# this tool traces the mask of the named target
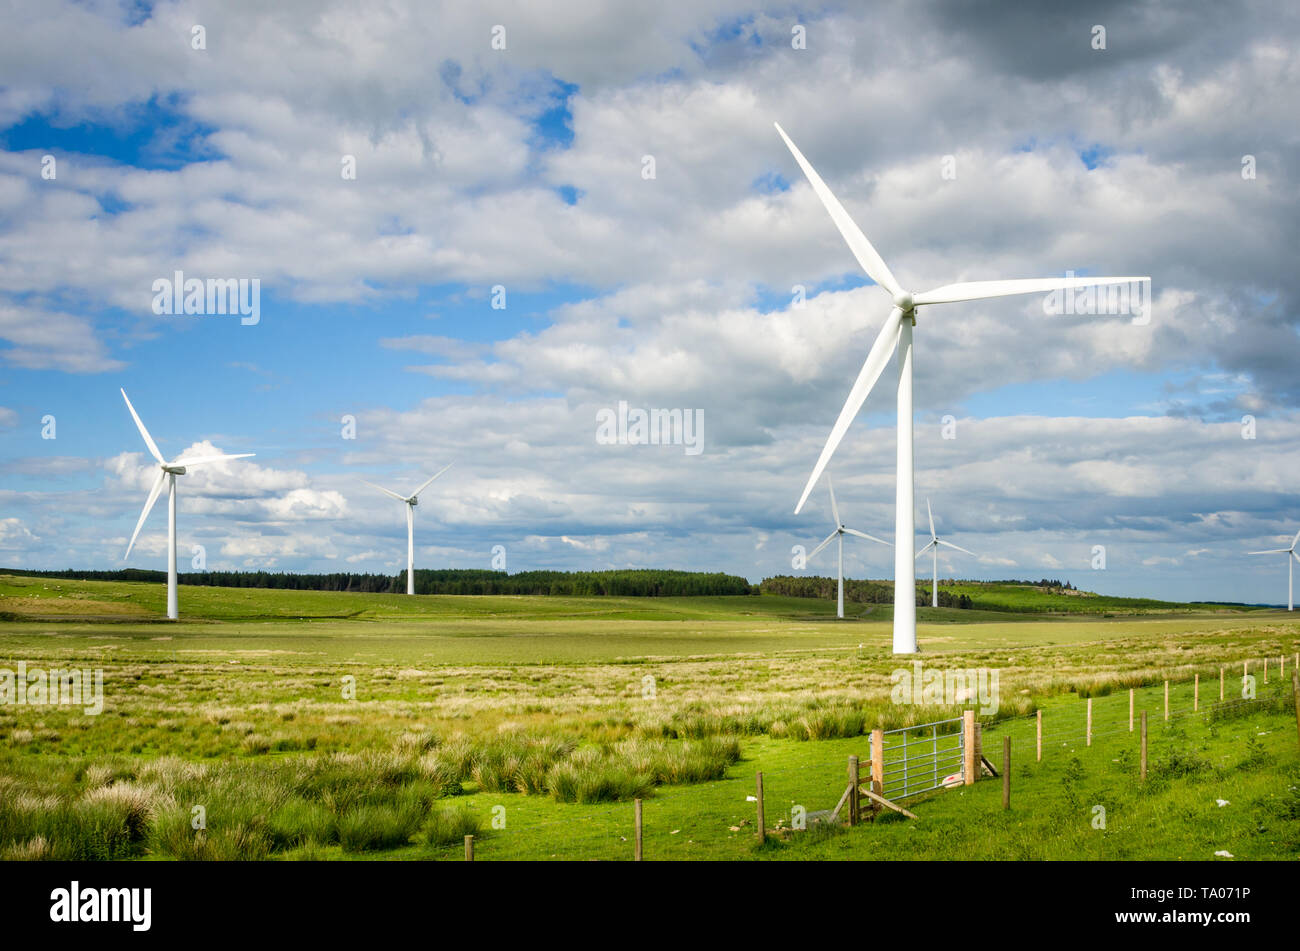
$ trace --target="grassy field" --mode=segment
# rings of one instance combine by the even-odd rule
[[[754,771],[764,770],[769,824],[790,824],[791,808],[830,809],[843,791],[846,755],[865,755],[864,731],[955,715],[960,707],[892,704],[889,608],[858,605],[858,615],[837,622],[830,602],[769,596],[665,599],[407,596],[181,587],[181,623],[161,621],[163,586],[0,576],[0,666],[100,668],[104,673],[104,712],[92,717],[70,707],[0,705],[0,856],[23,857],[216,858],[455,858],[462,835],[476,831],[482,858],[629,858],[631,797],[646,798],[648,858],[723,858],[888,857],[1199,857],[1210,844],[1248,858],[1294,856],[1295,726],[1289,706],[1262,701],[1221,722],[1186,716],[1153,731],[1153,781],[1137,789],[1128,732],[1108,734],[1089,750],[1068,745],[1016,770],[1018,808],[1002,816],[996,782],[940,793],[916,807],[921,823],[883,821],[844,833],[816,830],[753,845]],[[1238,692],[1241,660],[1295,655],[1300,625],[1283,611],[1119,604],[1072,617],[1057,602],[1083,603],[1087,597],[998,585],[977,599],[1002,610],[920,609],[919,634],[927,666],[998,670],[1002,708],[987,723],[990,752],[1001,728],[1032,748],[1031,721],[1018,719],[1042,706],[1049,724],[1072,724],[1088,695],[1127,714],[1127,688],[1174,679],[1175,708],[1187,707],[1192,674],[1217,687],[1219,666],[1229,662]],[[1105,804],[1113,819],[1105,831],[1065,819],[1064,808]],[[1162,700],[1151,687],[1141,700],[1153,712]],[[1242,807],[1213,807],[1219,797]]]

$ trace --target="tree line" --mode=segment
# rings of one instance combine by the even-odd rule
[[[588,572],[530,571],[513,574],[485,569],[416,570],[414,587],[416,594],[465,595],[547,595],[564,596],[683,597],[758,594],[758,589],[742,577],[727,574],[651,569],[635,569]],[[178,572],[179,584],[199,586],[378,593],[405,593],[407,574],[337,573],[313,574],[261,571]],[[165,582],[167,574],[163,571],[132,569],[105,571],[37,571],[4,568],[7,574],[75,580]]]
[[[814,598],[834,600],[837,596],[837,579],[818,576],[778,576],[764,579],[759,586],[760,592],[791,597]],[[845,578],[844,583],[845,601],[855,603],[892,604],[894,597],[893,583],[851,579]],[[967,594],[956,595],[941,589],[939,593],[939,606],[969,609],[974,604]],[[918,607],[929,606],[931,600],[930,587],[918,585],[916,589],[916,603]]]

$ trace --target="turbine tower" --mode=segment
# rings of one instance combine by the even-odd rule
[[[255,454],[219,454],[179,458],[171,462],[166,462],[123,389],[120,390],[129,411],[149,451],[159,466],[159,471],[148,496],[123,559],[128,558],[144,523],[159,495],[165,480],[168,487],[168,553],[167,618],[174,620],[178,619],[178,604],[177,587],[176,476],[186,474],[187,470],[195,466],[217,461],[250,457]]]
[[[1247,554],[1255,555],[1285,553],[1288,566],[1288,611],[1293,611],[1294,604],[1293,599],[1293,559],[1300,562],[1300,555],[1296,551],[1296,547],[1300,542],[1300,531],[1298,531],[1289,548],[1263,551],[1251,552]]]
[[[808,555],[809,559],[817,555],[833,540],[838,540],[838,563],[837,574],[838,586],[837,617],[842,620],[844,616],[843,550],[843,536],[847,533],[886,545],[891,544],[881,539],[854,529],[847,528],[840,519],[831,481],[828,476],[828,485],[835,530]]]
[[[404,496],[372,483],[361,480],[367,485],[393,498],[406,504],[406,516],[408,531],[407,588],[407,595],[414,595],[414,581],[413,577],[414,565],[413,520],[414,509],[418,502],[418,495],[435,480],[449,469],[453,463],[449,463],[426,481],[409,496]]]
[[[938,547],[942,545],[965,553],[974,556],[974,553],[949,542],[940,539],[935,530],[933,515],[929,499],[927,497],[927,508],[931,537],[930,542],[920,550],[915,557],[918,558],[928,550],[932,550],[933,567],[932,607],[938,608],[938,594],[937,555]]]
[[[898,352],[895,568],[895,594],[893,648],[895,653],[915,653],[917,649],[915,621],[915,561],[906,557],[907,547],[902,540],[915,538],[914,507],[913,410],[913,329],[917,320],[917,308],[929,305],[1111,284],[1123,284],[1147,281],[1150,277],[1100,277],[1005,280],[955,283],[914,295],[899,284],[879,254],[778,123],[776,128],[867,276],[892,296],[893,308],[878,335],[840,413],[796,507],[797,515],[894,351]]]

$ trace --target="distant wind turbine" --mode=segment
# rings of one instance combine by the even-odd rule
[[[414,565],[413,518],[414,507],[418,504],[418,495],[435,480],[449,469],[453,463],[449,463],[416,489],[410,496],[403,496],[375,484],[361,480],[367,485],[407,505],[406,512],[408,532],[407,591],[408,596],[415,594],[413,577]]]
[[[1300,555],[1296,551],[1296,547],[1300,542],[1300,531],[1298,531],[1289,548],[1263,551],[1249,552],[1250,555],[1272,554],[1283,553],[1287,556],[1288,572],[1288,611],[1293,611],[1293,559],[1300,562]]]
[[[938,608],[938,592],[937,559],[938,547],[942,545],[965,553],[974,556],[974,553],[949,542],[942,540],[936,532],[930,501],[927,497],[927,507],[931,536],[930,542],[920,550],[915,557],[919,559],[927,550],[932,551],[933,563],[932,607]]]
[[[251,457],[255,454],[216,454],[201,456],[181,457],[171,462],[166,462],[123,389],[120,389],[129,411],[149,451],[158,464],[159,469],[124,556],[124,561],[128,558],[144,523],[161,492],[165,480],[168,486],[169,501],[168,516],[168,555],[167,616],[172,620],[178,619],[178,606],[177,587],[176,476],[185,474],[188,468],[216,461]]]
[[[917,308],[921,306],[1093,286],[1148,281],[1150,277],[1097,277],[986,281],[955,283],[914,295],[899,284],[882,258],[779,124],[775,126],[867,276],[892,296],[894,306],[878,335],[855,382],[795,508],[797,515],[896,348],[898,353],[895,562],[895,597],[893,649],[896,654],[917,652],[915,620],[915,562],[906,558],[907,540],[914,538],[913,377],[912,340]]]
[[[828,484],[831,506],[835,529],[828,537],[809,554],[809,559],[817,555],[833,540],[838,540],[838,561],[837,574],[838,586],[837,617],[842,619],[844,615],[843,547],[843,534],[850,534],[886,545],[891,544],[879,538],[857,530],[848,528],[841,522],[831,481],[828,477]]]

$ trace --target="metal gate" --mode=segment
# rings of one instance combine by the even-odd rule
[[[882,794],[886,799],[897,801],[943,787],[947,778],[963,778],[965,743],[961,717],[883,732]]]

